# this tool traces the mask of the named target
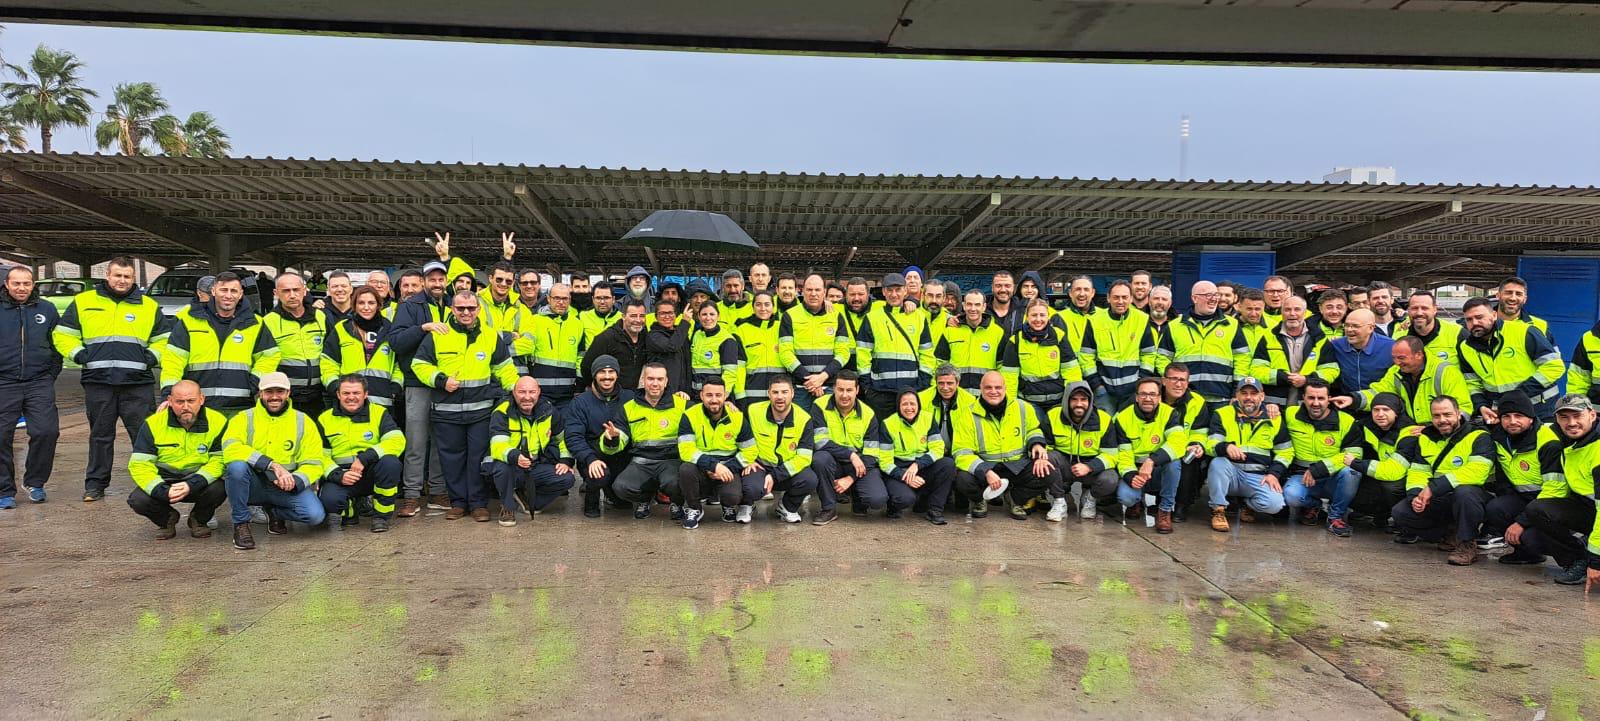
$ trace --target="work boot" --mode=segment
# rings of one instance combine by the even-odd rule
[[[199,520],[191,514],[187,521],[188,527],[193,538],[209,538],[212,534],[212,530],[207,526],[205,522]]]
[[[390,530],[390,520],[387,516],[379,515],[372,518],[370,525],[370,532],[375,533],[383,533]]]
[[[1452,532],[1441,539],[1436,545],[1436,549],[1440,551],[1453,552],[1456,550],[1458,545]]]
[[[256,546],[249,523],[236,523],[233,528],[233,544],[236,549],[241,550],[254,550]]]
[[[430,510],[448,511],[451,507],[449,500],[447,495],[433,495],[428,498],[427,507]]]
[[[1229,532],[1231,529],[1228,521],[1226,517],[1227,506],[1212,506],[1211,526],[1214,531],[1221,532]]]
[[[971,502],[969,507],[968,516],[972,519],[981,519],[986,517],[988,513],[988,503],[980,498]]]
[[[1414,534],[1408,532],[1396,530],[1392,542],[1397,544],[1406,545],[1412,545],[1418,543],[1421,539]]]
[[[1310,507],[1303,511],[1300,518],[1300,524],[1307,526],[1314,526],[1321,525],[1321,513],[1322,511],[1320,507]]]
[[[1173,515],[1171,511],[1157,510],[1156,531],[1160,534],[1169,534],[1173,532]]]
[[[1124,514],[1124,520],[1136,520],[1141,519],[1144,515],[1144,508],[1142,502],[1126,508]]]
[[[1002,496],[1005,500],[1005,505],[1009,507],[1009,514],[1013,519],[1020,520],[1026,520],[1028,512],[1025,506],[1015,502],[1011,493],[1008,491]]]
[[[583,497],[583,515],[590,518],[597,518],[601,516],[600,493],[598,489],[584,490]]]
[[[91,503],[103,499],[105,496],[105,489],[86,489],[82,499],[86,503]]]
[[[175,509],[169,509],[169,516],[166,522],[156,534],[155,538],[162,541],[173,539],[176,535],[176,527],[180,518],[180,513]]]
[[[1053,522],[1060,522],[1069,512],[1067,499],[1064,497],[1052,499],[1050,508],[1046,515],[1046,520]]]
[[[475,522],[488,522],[490,519],[490,515],[486,507],[481,507],[471,510],[471,516]]]
[[[901,508],[890,505],[885,509],[884,518],[893,520],[902,518],[903,512]]]
[[[359,516],[352,511],[355,509],[348,509],[341,515],[340,522],[340,526],[341,530],[347,528],[359,526]]]
[[[1479,554],[1476,541],[1471,539],[1456,542],[1454,549],[1447,559],[1449,565],[1462,566],[1470,566],[1478,560]]]
[[[396,513],[399,517],[408,518],[416,516],[421,509],[421,504],[419,499],[413,498],[408,498],[402,500]]]
[[[1581,585],[1585,583],[1587,576],[1587,561],[1580,559],[1564,567],[1560,572],[1555,575],[1554,582],[1563,585]]]

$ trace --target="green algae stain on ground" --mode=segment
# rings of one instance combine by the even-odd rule
[[[1079,680],[1079,686],[1084,693],[1091,696],[1124,695],[1130,693],[1134,687],[1130,659],[1125,655],[1104,651],[1096,651],[1090,656],[1083,675]]]
[[[544,702],[562,699],[577,689],[569,681],[575,672],[579,648],[573,631],[576,619],[553,614],[549,589],[539,589],[533,593],[513,596],[492,595],[488,607],[467,618],[463,628],[449,637],[450,645],[438,650],[438,667],[431,675],[440,688],[440,707],[480,712],[511,700]],[[417,675],[422,676],[429,670],[426,665]]]
[[[140,610],[132,623],[132,631],[124,636],[103,637],[73,649],[71,656],[78,667],[86,670],[86,677],[95,679],[90,692],[74,696],[73,703],[95,717],[113,716],[128,709],[129,704],[147,697],[162,705],[180,702],[185,695],[176,682],[177,675],[204,659],[204,655],[225,642],[232,632],[221,609],[213,607],[202,609],[185,609],[163,613],[153,609]]]

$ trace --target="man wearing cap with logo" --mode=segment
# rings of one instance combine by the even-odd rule
[[[1488,433],[1471,427],[1466,416],[1452,396],[1438,396],[1431,403],[1431,423],[1421,434],[1401,441],[1398,450],[1410,465],[1407,477],[1407,498],[1396,504],[1392,512],[1396,530],[1395,543],[1416,543],[1419,539],[1438,543],[1439,550],[1449,550],[1448,564],[1468,566],[1478,559],[1477,539],[1489,496],[1483,487],[1494,471],[1496,451]],[[1447,537],[1446,532],[1452,528],[1455,536]]]
[[[223,469],[222,446],[226,420],[220,413],[205,407],[199,386],[191,381],[181,381],[172,388],[167,408],[149,417],[138,430],[128,462],[128,472],[136,487],[128,496],[128,506],[157,526],[156,540],[168,540],[175,537],[180,514],[174,506],[179,503],[192,504],[188,524],[192,537],[207,538],[212,534],[207,524],[228,495],[221,480]]]
[[[388,338],[389,345],[396,352],[396,362],[406,379],[402,405],[406,443],[403,464],[402,501],[398,516],[411,517],[418,513],[424,489],[427,493],[430,512],[448,511],[449,505],[437,449],[431,445],[432,390],[416,377],[412,362],[425,336],[440,337],[450,332],[450,313],[445,291],[446,264],[431,260],[423,268],[423,289],[402,301],[396,311]]]
[[[33,503],[46,501],[45,485],[53,466],[59,426],[54,385],[63,365],[62,357],[52,344],[52,332],[60,320],[55,307],[37,296],[32,270],[25,266],[11,266],[5,274],[6,296],[0,307],[0,358],[0,509],[14,507],[16,491],[13,440],[18,419],[27,418],[28,449],[23,483]]]
[[[281,535],[287,532],[286,520],[311,525],[321,524],[326,514],[315,487],[331,464],[326,457],[324,441],[315,422],[292,408],[290,403],[291,383],[285,374],[275,371],[263,375],[259,382],[259,398],[254,406],[234,416],[229,422],[223,436],[224,475],[234,528],[234,547],[240,550],[252,550],[256,546],[250,527],[250,505],[262,506],[267,510],[269,534]]]
[[[353,499],[371,496],[375,514],[371,521],[371,533],[387,532],[393,515],[402,472],[400,458],[404,450],[404,434],[384,407],[369,402],[366,378],[358,373],[341,377],[335,386],[335,406],[319,415],[318,426],[323,435],[326,452],[331,459],[326,475],[319,484],[318,494],[327,516],[341,515],[341,527],[358,525]]]
[[[197,382],[212,408],[229,416],[251,407],[258,379],[277,368],[281,348],[272,333],[249,309],[240,277],[230,271],[218,274],[211,302],[175,324],[168,342],[161,351],[163,399],[178,380],[191,380]]]
[[[1207,489],[1212,514],[1211,525],[1214,531],[1227,532],[1231,529],[1226,516],[1229,497],[1243,497],[1245,504],[1239,511],[1240,523],[1253,523],[1257,514],[1273,515],[1282,510],[1285,504],[1283,480],[1293,459],[1293,444],[1282,417],[1268,412],[1264,388],[1258,379],[1246,377],[1237,383],[1233,402],[1211,413],[1208,439],[1212,456],[1207,473]]]
[[[432,389],[431,434],[437,446],[451,508],[445,514],[446,521],[458,519],[470,512],[476,522],[490,521],[481,463],[489,452],[489,417],[502,396],[513,388],[519,378],[512,362],[513,352],[508,337],[486,327],[478,318],[482,301],[472,291],[458,291],[451,299],[450,333],[424,337],[410,365],[418,380]]]
[[[908,312],[904,309],[906,280],[900,273],[888,273],[881,282],[885,302],[873,305],[867,313],[856,338],[861,366],[858,370],[866,382],[862,398],[881,418],[896,413],[896,393],[900,388],[909,387],[919,390],[927,387],[932,370],[924,366],[924,361],[932,358],[932,338],[926,315],[919,310]]]
[[[1518,557],[1517,563],[1533,563],[1532,558],[1550,554],[1562,569],[1554,579],[1556,583],[1566,585],[1585,585],[1587,591],[1600,582],[1600,528],[1596,528],[1595,487],[1600,475],[1600,429],[1594,404],[1583,395],[1567,393],[1556,405],[1555,418],[1564,444],[1559,477],[1547,477],[1537,498],[1528,505],[1506,532],[1505,541],[1519,550],[1511,556]]]

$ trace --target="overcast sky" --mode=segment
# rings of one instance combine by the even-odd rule
[[[1193,117],[1188,174],[1201,179],[1315,180],[1339,165],[1393,165],[1404,182],[1600,185],[1600,75],[1062,64],[826,58],[635,51],[233,33],[9,25],[0,41],[8,62],[20,62],[40,43],[78,53],[102,109],[116,82],[155,81],[178,112],[211,110],[232,136],[235,155],[315,157],[762,171],[1167,178],[1178,175],[1178,124],[1183,113]],[[94,151],[90,130],[57,131],[58,150]]]

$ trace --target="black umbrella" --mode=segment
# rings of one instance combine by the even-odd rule
[[[694,210],[663,210],[654,212],[622,237],[623,241],[658,250],[677,250],[705,253],[753,253],[761,248],[738,224],[723,214]]]

